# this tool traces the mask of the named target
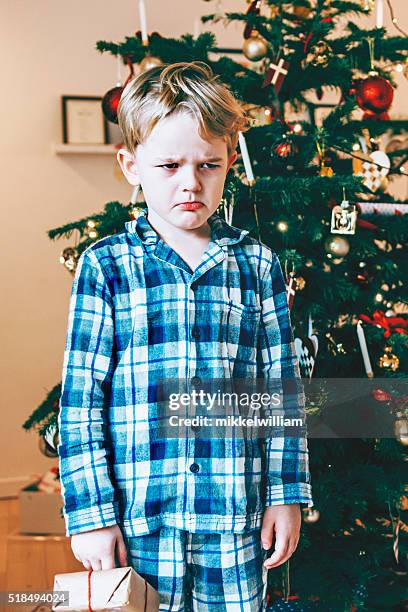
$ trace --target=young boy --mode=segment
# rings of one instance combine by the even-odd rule
[[[125,223],[125,231],[96,241],[80,256],[71,296],[59,416],[61,481],[67,530],[75,556],[88,569],[108,569],[120,565],[129,564],[161,593],[160,610],[201,610],[254,611],[261,610],[266,570],[284,563],[297,548],[301,521],[300,504],[312,505],[307,438],[270,437],[251,446],[241,438],[201,440],[198,427],[186,436],[157,440],[157,386],[162,378],[186,381],[196,390],[207,379],[299,377],[282,273],[276,253],[244,231],[229,225],[216,212],[221,200],[226,176],[237,157],[238,130],[245,130],[246,119],[238,102],[204,62],[174,64],[150,69],[129,82],[121,98],[118,115],[125,145],[118,153],[119,164],[130,185],[141,184],[147,206],[136,219]],[[275,534],[274,551],[268,560],[265,551],[271,548]]]

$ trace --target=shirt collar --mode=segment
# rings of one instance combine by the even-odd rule
[[[211,229],[211,240],[222,246],[240,242],[250,231],[231,226],[217,213],[214,213],[207,219]],[[128,232],[136,233],[145,244],[156,244],[160,239],[160,237],[150,224],[147,217],[148,209],[140,209],[136,218],[125,223],[125,227]]]

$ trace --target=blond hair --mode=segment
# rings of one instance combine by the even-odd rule
[[[138,144],[144,143],[155,126],[159,121],[175,112],[186,112],[191,114],[197,119],[201,138],[208,140],[212,137],[221,137],[227,142],[228,156],[236,150],[239,132],[248,129],[247,120],[242,107],[226,85],[222,83],[207,64],[200,61],[194,62],[182,62],[158,66],[149,69],[129,81],[122,94],[118,108],[118,121],[123,137],[125,147],[133,154]]]

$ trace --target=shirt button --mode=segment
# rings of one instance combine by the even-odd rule
[[[193,327],[191,332],[193,337],[194,338],[198,339],[200,336],[200,331],[198,327]]]
[[[193,376],[191,379],[191,383],[194,385],[198,385],[202,382],[200,377],[198,376]]]
[[[190,471],[194,473],[197,473],[199,471],[200,467],[197,463],[193,463],[190,467]]]

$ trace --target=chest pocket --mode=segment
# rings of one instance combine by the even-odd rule
[[[257,340],[261,314],[261,307],[256,304],[252,305],[248,305],[237,302],[234,300],[230,299],[224,302],[224,323],[226,331],[226,340],[231,376],[244,378],[247,376],[253,376],[256,371],[256,362]]]

